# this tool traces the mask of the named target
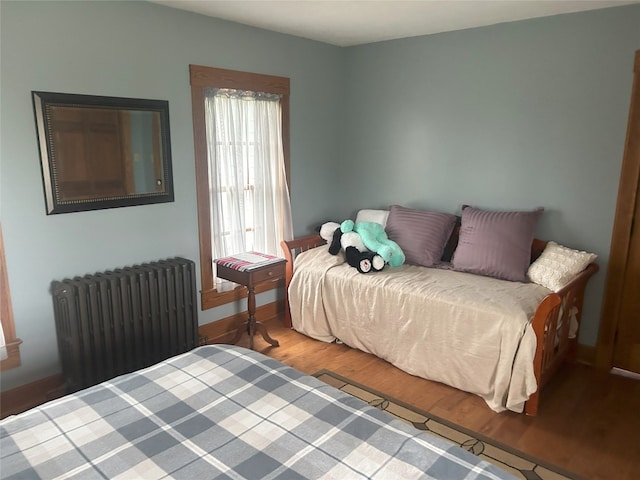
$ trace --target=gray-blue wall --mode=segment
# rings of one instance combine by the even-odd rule
[[[496,209],[531,209],[540,205],[545,208],[536,237],[597,253],[602,270],[588,285],[579,343],[592,346],[596,343],[627,122],[633,72],[634,51],[640,48],[640,5],[545,18],[361,46],[347,50],[345,85],[347,90],[344,162],[341,177],[348,179],[344,204],[352,208],[383,206],[394,203],[458,213],[463,204]]]
[[[198,64],[291,77],[291,152],[292,202],[295,234],[307,233],[311,224],[328,219],[342,220],[360,207],[384,207],[391,203],[457,212],[462,202],[488,208],[547,208],[537,235],[598,253],[605,270],[625,135],[634,50],[640,47],[640,6],[553,17],[344,49],[141,2],[0,2],[1,80],[0,210],[17,333],[24,341],[21,349],[23,366],[2,374],[2,390],[59,372],[57,349],[49,285],[52,280],[180,254],[198,261],[198,246],[191,110],[188,64]],[[46,216],[30,92],[34,90],[169,100],[176,202],[172,203],[60,215]],[[589,286],[581,343],[595,345],[605,271]],[[232,314],[239,305],[199,313],[201,324]]]
[[[53,280],[178,255],[199,261],[189,63],[285,76],[291,78],[291,113],[292,201],[296,206],[294,223],[305,226],[309,216],[329,217],[338,201],[326,193],[339,161],[336,114],[342,105],[344,51],[338,47],[261,30],[144,2],[49,2],[0,2],[1,80],[0,210],[17,335],[24,341],[21,347],[22,366],[2,373],[1,388],[5,390],[60,371],[49,283]],[[175,199],[172,203],[46,216],[31,95],[31,90],[169,100]],[[201,325],[232,314],[247,305],[232,305],[198,313]]]

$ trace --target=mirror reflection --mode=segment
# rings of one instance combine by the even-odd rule
[[[168,130],[168,103],[161,101],[34,92],[34,102],[40,145],[44,185],[47,201],[47,213],[56,213],[169,201],[173,201]]]

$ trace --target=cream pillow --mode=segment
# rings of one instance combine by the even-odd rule
[[[569,283],[573,277],[582,271],[597,258],[596,254],[576,250],[568,248],[549,240],[546,247],[538,259],[531,264],[528,270],[527,275],[531,281],[557,292],[559,290]]]
[[[355,222],[357,223],[362,222],[372,222],[377,223],[381,225],[385,228],[389,214],[389,210],[367,209],[358,210]]]

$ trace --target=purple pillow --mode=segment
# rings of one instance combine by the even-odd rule
[[[454,253],[452,263],[455,270],[479,274],[512,281],[527,282],[527,272],[531,258],[531,247],[534,236],[534,230],[544,208],[539,208],[533,211],[521,211],[507,212],[487,211],[471,207],[463,207],[458,245]]]
[[[440,261],[446,244],[450,236],[457,219],[455,215],[445,213],[433,212],[411,209],[392,204],[385,229],[388,237],[399,245],[405,255],[406,263],[424,266],[431,266]]]

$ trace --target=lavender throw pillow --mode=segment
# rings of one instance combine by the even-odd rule
[[[392,205],[390,210],[386,226],[387,236],[398,244],[405,255],[406,263],[424,266],[431,266],[440,261],[446,244],[450,236],[457,219],[455,215],[443,213],[411,209],[396,205]]]
[[[454,253],[452,262],[455,270],[463,271],[512,281],[527,282],[527,271],[530,264],[531,247],[537,222],[543,211],[542,207],[533,211],[498,212],[494,211],[487,211],[471,207],[465,207],[462,212],[461,225],[458,245]]]

